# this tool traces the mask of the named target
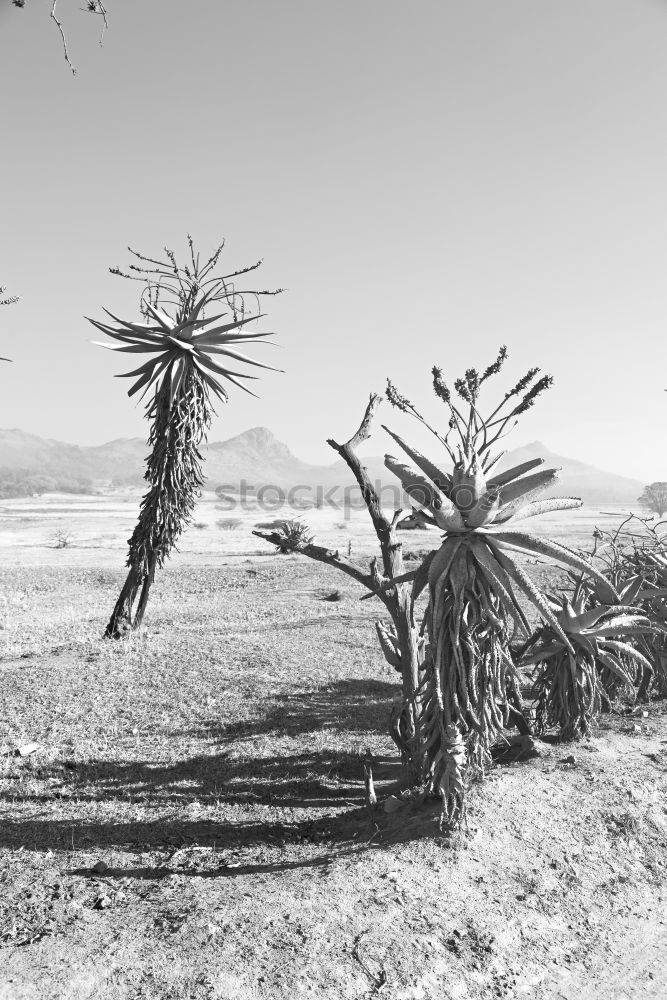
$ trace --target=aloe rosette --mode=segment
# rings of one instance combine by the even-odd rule
[[[149,489],[142,499],[138,522],[129,541],[128,575],[105,633],[116,638],[141,624],[155,569],[161,567],[191,518],[204,481],[200,448],[204,444],[212,415],[211,394],[224,403],[228,400],[227,383],[253,394],[244,381],[258,377],[238,368],[244,365],[276,371],[239,351],[238,345],[265,343],[271,334],[245,331],[248,324],[261,318],[263,313],[246,311],[247,299],[275,293],[239,290],[235,279],[260,265],[220,277],[213,274],[224,244],[202,266],[189,237],[190,264],[179,266],[172,251],[166,250],[166,261],[154,260],[132,251],[141,264],[130,266],[145,286],[141,301],[143,322],[126,321],[105,310],[113,324],[90,319],[90,323],[117,343],[101,345],[121,354],[150,355],[139,367],[117,377],[135,379],[127,395],[149,396],[145,414],[151,423],[146,473]],[[115,268],[113,273],[136,278]],[[139,593],[137,609],[132,610]]]
[[[638,700],[644,699],[652,687],[661,696],[665,693],[667,672],[666,638],[667,616],[667,558],[664,551],[664,538],[643,518],[631,513],[614,532],[596,530],[593,554],[603,567],[612,588],[593,579],[582,581],[572,575],[574,586],[584,585],[590,607],[602,604],[633,606],[637,612],[645,613],[656,628],[655,632],[640,633],[632,642],[644,656],[650,666],[644,666],[636,682]],[[604,686],[607,693],[614,694],[620,683],[607,676],[608,684]],[[640,529],[639,533],[625,527],[631,522]]]
[[[429,639],[422,681],[416,697],[417,737],[413,750],[426,788],[442,798],[444,819],[450,824],[461,821],[467,766],[483,767],[489,758],[490,745],[508,723],[508,685],[517,681],[509,643],[516,633],[528,636],[531,630],[519,599],[521,595],[553,629],[568,650],[573,648],[546,595],[538,589],[518,561],[519,554],[551,559],[590,575],[604,579],[591,563],[567,546],[526,533],[518,523],[543,513],[580,507],[582,500],[570,497],[539,499],[540,495],[557,481],[558,469],[540,469],[542,459],[532,459],[503,472],[497,469],[504,453],[492,454],[493,445],[506,433],[512,420],[527,410],[552,381],[549,375],[534,381],[539,369],[531,369],[504,397],[499,406],[485,419],[478,412],[478,397],[481,384],[500,371],[508,353],[502,348],[496,361],[481,375],[471,368],[453,387],[468,409],[464,415],[437,368],[433,370],[434,391],[449,409],[448,432],[442,435],[432,428],[415,408],[390,382],[387,392],[390,402],[434,433],[452,464],[450,471],[431,461],[393,432],[388,431],[412,464],[407,464],[388,454],[385,466],[396,475],[420,517],[443,531],[442,546],[429,556],[415,577],[414,596],[427,586],[429,599],[424,624]]]
[[[656,625],[633,604],[596,605],[590,608],[589,592],[580,578],[571,600],[565,594],[559,599],[550,596],[549,602],[560,627],[557,633],[549,623],[540,628],[530,643],[531,654],[522,658],[522,666],[537,665],[537,674],[533,687],[533,694],[537,701],[537,727],[540,732],[547,726],[558,726],[563,740],[578,739],[589,734],[592,722],[606,700],[621,687],[633,698],[637,670],[652,669],[649,661],[632,642],[637,637],[657,634]]]

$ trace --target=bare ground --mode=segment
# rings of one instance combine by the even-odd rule
[[[377,610],[333,570],[291,557],[270,557],[224,566],[184,566],[161,573],[156,584],[145,636],[120,644],[100,639],[123,574],[72,567],[5,569],[0,574],[5,611],[0,639],[0,884],[0,998],[135,1000],[337,998],[553,998],[609,1000],[667,995],[667,716],[662,702],[647,707],[648,715],[622,713],[603,717],[592,741],[568,746],[546,741],[530,761],[501,763],[471,792],[467,829],[450,838],[439,833],[436,809],[369,816],[364,804],[360,756],[368,746],[376,757],[379,790],[386,793],[399,772],[386,724],[398,677],[378,653],[373,625]],[[42,748],[22,758],[13,751],[32,740]],[[323,600],[338,588],[342,601]]]

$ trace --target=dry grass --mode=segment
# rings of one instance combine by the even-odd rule
[[[0,829],[0,998],[206,1000],[223,997],[275,1000],[304,996],[333,1000],[379,995],[393,999],[586,996],[581,983],[597,983],[598,996],[615,996],[616,985],[643,987],[660,942],[666,851],[664,746],[667,730],[661,706],[654,706],[640,736],[629,734],[626,717],[609,717],[595,742],[575,748],[575,765],[561,763],[568,750],[547,742],[534,760],[500,766],[472,794],[468,828],[452,839],[439,835],[436,809],[370,817],[364,803],[361,757],[368,746],[375,756],[378,793],[385,796],[400,774],[386,725],[398,678],[375,646],[375,608],[333,570],[293,557],[273,557],[221,566],[184,566],[158,574],[146,632],[123,643],[100,639],[123,572],[71,567],[4,569],[0,575],[5,627],[0,633],[2,702],[0,777],[3,819]],[[634,935],[644,950],[620,967],[613,950]],[[34,740],[43,748],[25,757],[14,756],[14,748]],[[322,601],[335,587],[343,602]]]

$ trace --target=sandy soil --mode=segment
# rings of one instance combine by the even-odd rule
[[[183,557],[157,579],[144,635],[122,644],[99,638],[122,580],[122,568],[56,563],[57,554],[73,561],[72,550],[53,551],[53,565],[21,565],[4,558],[0,586],[4,601],[0,635],[0,882],[0,997],[10,1000],[81,998],[174,1000],[386,997],[392,1000],[515,997],[611,1000],[667,994],[667,715],[662,702],[602,717],[593,740],[572,746],[541,741],[538,755],[526,761],[501,760],[471,792],[467,828],[451,838],[439,833],[436,810],[369,815],[364,803],[361,757],[368,746],[375,756],[379,793],[386,796],[400,772],[387,732],[388,711],[398,690],[396,676],[378,653],[373,624],[378,611],[335,571],[296,557]],[[21,758],[14,751],[32,740],[40,749]],[[326,601],[335,588],[342,600]]]

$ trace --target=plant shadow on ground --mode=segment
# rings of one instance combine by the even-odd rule
[[[370,819],[366,809],[361,748],[350,751],[348,735],[368,734],[369,738],[386,732],[389,706],[398,686],[394,683],[358,679],[336,681],[317,691],[274,697],[263,715],[246,721],[208,723],[200,731],[176,734],[217,741],[221,752],[199,754],[168,763],[148,760],[56,759],[33,772],[42,788],[28,792],[22,801],[42,806],[39,818],[16,821],[8,818],[0,832],[0,846],[63,850],[75,839],[78,850],[119,845],[134,852],[181,842],[216,845],[222,850],[290,843],[349,844],[351,838],[368,830]],[[49,807],[58,807],[62,801],[85,804],[116,803],[120,814],[129,807],[135,812],[169,809],[170,817],[98,822],[83,816],[75,821],[48,817]],[[376,758],[374,774],[379,794],[400,782],[401,764],[397,755]],[[192,819],[192,810],[215,810],[216,819]],[[17,804],[22,798],[19,786],[3,797]],[[306,810],[314,810],[313,818],[302,818]],[[262,741],[254,753],[253,741]]]

